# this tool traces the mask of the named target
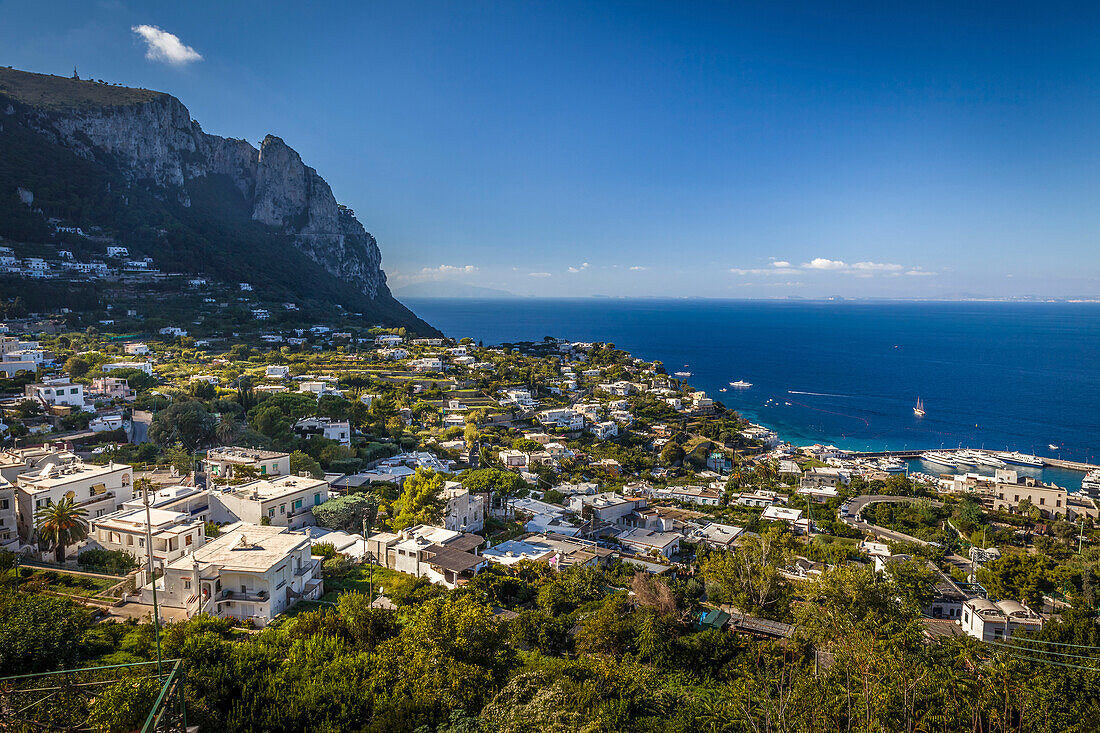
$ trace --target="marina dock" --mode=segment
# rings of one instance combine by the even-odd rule
[[[924,449],[920,450],[885,451],[869,452],[850,452],[851,456],[857,458],[894,458],[902,460],[915,460],[920,458],[922,454],[933,449]],[[1036,456],[1043,461],[1044,466],[1059,468],[1087,473],[1094,470],[1100,469],[1100,465],[1096,465],[1082,462],[1065,460],[1040,456]],[[966,450],[975,450],[968,448],[946,448],[933,450],[943,453],[955,453]],[[997,451],[985,451],[996,455]]]

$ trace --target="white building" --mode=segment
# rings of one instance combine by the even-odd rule
[[[457,482],[448,482],[442,495],[446,502],[444,514],[444,525],[446,529],[453,531],[478,533],[483,530],[486,505],[486,501],[484,496],[474,494]]]
[[[204,522],[186,513],[168,510],[150,508],[148,513],[150,522],[147,526],[145,508],[125,508],[90,521],[89,538],[105,550],[128,552],[141,562],[145,562],[147,555],[146,542],[148,525],[152,535],[152,557],[158,568],[200,548],[206,541]]]
[[[296,422],[293,427],[294,432],[299,438],[307,439],[312,436],[320,436],[326,439],[338,441],[341,445],[351,447],[351,427],[349,421],[345,420],[341,421],[326,417],[307,417]]]
[[[277,476],[290,474],[290,462],[288,453],[241,447],[221,447],[209,449],[203,462],[204,468],[213,477],[226,479],[234,477],[234,469],[239,466],[253,467],[259,476]]]
[[[1032,632],[1040,630],[1043,624],[1042,617],[1023,604],[1012,600],[991,601],[985,598],[977,597],[964,601],[962,615],[959,622],[965,633],[984,642],[1001,641],[1008,639],[1018,630]]]
[[[312,509],[322,504],[329,499],[329,485],[327,481],[306,476],[283,475],[275,478],[255,480],[229,489],[212,493],[211,498],[213,518],[218,523],[241,521],[252,524],[267,524],[295,529],[314,524]]]
[[[620,544],[638,554],[647,555],[655,552],[666,558],[670,557],[678,551],[681,535],[674,532],[663,532],[640,528],[634,528],[623,531],[617,538]]]
[[[115,370],[132,369],[143,372],[148,375],[152,375],[153,372],[152,363],[147,361],[119,361],[121,362],[104,363],[101,368],[104,373],[108,373]]]
[[[140,342],[133,343],[129,343],[124,346],[124,350],[126,354],[140,356],[149,354],[151,351],[147,344]]]
[[[89,520],[114,512],[122,503],[130,500],[132,496],[133,472],[130,465],[109,463],[104,466],[90,465],[76,460],[63,463],[49,461],[32,473],[21,474],[16,479],[16,491],[19,533],[21,538],[28,543],[35,541],[37,534],[35,527],[35,513],[40,509],[70,498],[78,508],[84,509]]]
[[[0,549],[12,550],[17,549],[19,542],[17,516],[17,508],[16,487],[9,481],[0,475]]]
[[[368,550],[379,563],[389,568],[419,577],[423,577],[452,589],[464,584],[486,564],[487,560],[475,552],[485,542],[480,536],[428,525],[417,525],[394,533],[379,533],[368,538]]]
[[[744,533],[743,528],[734,526],[715,523],[710,523],[700,526],[693,525],[684,531],[689,541],[704,544],[714,549],[733,550],[735,541]]]
[[[570,408],[556,408],[542,411],[538,415],[539,422],[547,426],[554,427],[570,431],[583,430],[585,423],[584,415]]]
[[[317,600],[322,594],[321,559],[312,557],[310,540],[306,535],[288,532],[285,528],[240,524],[193,552],[168,564],[162,577],[156,580],[158,601],[165,606],[185,609],[188,617],[204,613],[264,625],[300,600]],[[142,599],[151,601],[151,586],[142,588]]]
[[[106,414],[104,415],[98,415],[90,420],[88,427],[92,432],[105,432],[123,429],[123,418],[121,414]]]
[[[272,379],[285,379],[289,378],[290,372],[289,366],[283,365],[268,365],[265,370],[265,377]]]
[[[40,383],[24,385],[26,399],[35,401],[47,406],[66,406],[80,409],[84,407],[84,386],[62,378],[58,379],[47,379]]]

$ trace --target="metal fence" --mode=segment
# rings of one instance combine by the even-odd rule
[[[102,706],[109,703],[108,691],[135,689],[141,680],[154,680],[157,694],[147,711],[139,710],[145,722],[134,721],[133,729],[148,733],[156,731],[183,733],[188,730],[186,699],[184,692],[184,667],[180,659],[94,667],[12,676],[0,678],[0,731],[18,733],[50,731],[75,733],[93,730],[93,718],[97,714],[96,701]]]

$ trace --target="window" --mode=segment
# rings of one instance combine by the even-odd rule
[[[187,578],[183,578],[183,586],[184,590],[190,590],[191,588],[191,580]]]
[[[193,544],[193,536],[189,534],[185,536],[185,546],[189,546]]]
[[[293,509],[296,510],[301,509],[303,504],[303,500],[299,499],[295,501],[293,505]]]
[[[1045,505],[1045,498],[1042,498],[1042,496],[1039,500],[1039,504],[1041,505]]]
[[[286,513],[286,506],[287,505],[284,504],[280,505],[280,513],[281,515]]]
[[[275,515],[275,510],[273,506],[269,511],[269,517],[274,517]]]
[[[0,500],[0,510],[7,510],[9,507],[9,500],[7,499],[2,499],[4,500]],[[315,495],[318,496],[320,495]]]
[[[313,499],[314,497],[314,506],[321,505],[321,497],[320,493],[315,493]],[[4,506],[0,506],[0,508],[6,508],[6,501]]]

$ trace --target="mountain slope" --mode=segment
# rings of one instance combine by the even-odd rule
[[[164,93],[0,68],[0,235],[23,241],[43,241],[51,232],[44,219],[54,217],[85,228],[99,227],[135,254],[151,256],[162,270],[201,274],[225,282],[248,282],[264,297],[306,298],[334,303],[382,323],[434,334],[434,330],[394,299],[386,283],[378,245],[349,209],[338,204],[327,183],[278,137],[268,135],[258,149],[246,141],[206,134],[180,101]]]

